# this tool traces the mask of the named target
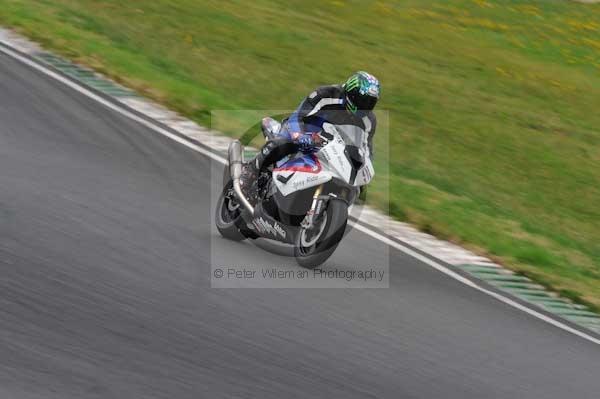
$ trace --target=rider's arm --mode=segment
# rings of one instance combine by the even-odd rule
[[[288,124],[288,131],[293,141],[294,139],[294,133],[303,133],[303,118],[308,115],[313,106],[309,95],[302,102],[299,106],[289,117],[287,122]]]
[[[300,145],[301,151],[309,151],[313,147],[320,144],[321,138],[314,132],[307,132],[304,125],[304,118],[317,113],[323,106],[336,103],[337,101],[341,101],[337,92],[335,86],[323,86],[318,88],[307,96],[300,105],[295,112],[292,113],[288,119],[288,129],[289,139]]]
[[[323,86],[318,88],[307,96],[302,102],[296,110],[292,113],[288,119],[288,130],[290,134],[295,133],[304,133],[304,118],[316,113],[324,106],[341,100],[336,97],[335,89],[334,86]],[[299,138],[302,136],[295,135]],[[294,140],[296,138],[290,137]]]

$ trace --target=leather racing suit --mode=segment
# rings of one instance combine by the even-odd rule
[[[283,122],[281,130],[275,138],[267,142],[258,153],[252,165],[253,169],[258,172],[275,163],[284,157],[300,151],[307,152],[313,151],[319,143],[319,138],[316,132],[320,131],[324,121],[336,125],[354,125],[364,130],[368,135],[368,145],[371,157],[373,157],[373,149],[372,142],[376,128],[376,115],[371,111],[364,112],[359,110],[354,114],[346,109],[344,88],[340,85],[321,86],[307,96],[296,110]]]

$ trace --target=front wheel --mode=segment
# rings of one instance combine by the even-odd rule
[[[308,230],[304,228],[301,229],[296,238],[294,249],[294,255],[298,264],[304,268],[313,269],[325,262],[334,252],[344,235],[348,217],[348,207],[346,203],[338,199],[330,199],[326,209],[323,213],[320,222],[315,223],[314,227]]]

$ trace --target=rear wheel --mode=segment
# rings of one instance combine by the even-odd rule
[[[319,221],[310,229],[301,228],[297,236],[294,248],[294,255],[298,264],[303,267],[313,269],[322,264],[332,255],[343,237],[347,223],[348,213],[348,208],[346,203],[340,200],[332,199],[328,203],[327,208],[323,213]]]
[[[241,241],[247,237],[239,229],[243,222],[241,215],[241,205],[234,200],[235,197],[233,193],[232,183],[230,180],[224,188],[217,202],[215,217],[215,222],[217,229],[222,236],[228,239],[236,241]]]

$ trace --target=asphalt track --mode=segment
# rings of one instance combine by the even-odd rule
[[[376,398],[600,398],[600,347],[530,316],[451,279],[426,265],[357,231],[350,232],[328,266],[391,262],[389,289],[210,289],[211,263],[219,250],[241,263],[276,265],[286,261],[246,243],[232,243],[217,237],[212,226],[212,206],[221,165],[130,120],[7,57],[0,54],[0,398]]]

